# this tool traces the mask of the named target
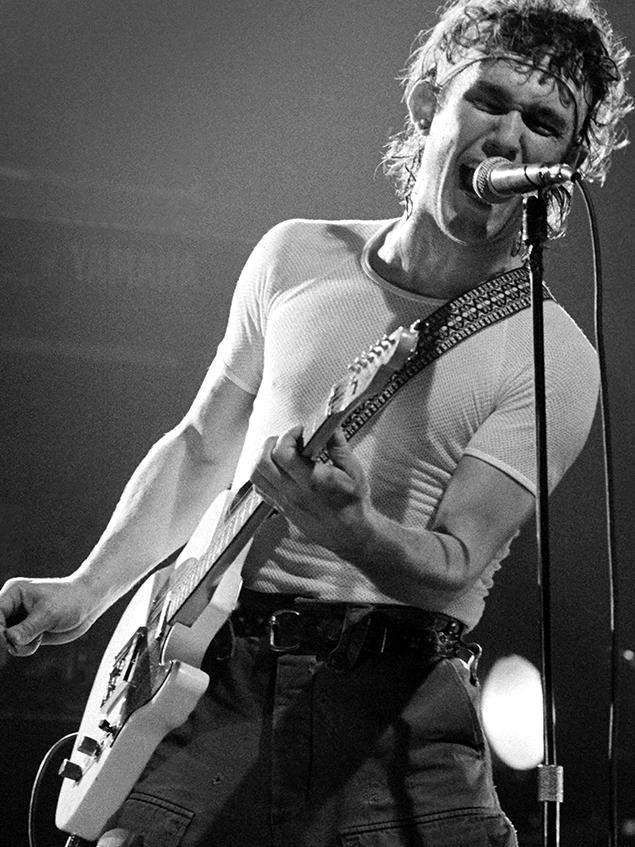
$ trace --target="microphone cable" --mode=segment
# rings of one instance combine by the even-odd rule
[[[618,780],[617,745],[619,728],[620,656],[617,629],[620,615],[618,573],[614,517],[615,512],[614,473],[609,395],[604,336],[604,298],[601,248],[595,208],[590,192],[579,179],[576,183],[583,197],[591,230],[594,285],[594,332],[600,372],[600,397],[601,429],[604,469],[605,499],[605,513],[608,566],[610,627],[610,691],[608,745],[608,810],[609,826],[608,841],[609,847],[618,847]]]

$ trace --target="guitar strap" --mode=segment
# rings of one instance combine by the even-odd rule
[[[345,419],[342,426],[346,439],[350,439],[366,423],[389,402],[403,385],[425,367],[469,337],[499,321],[529,307],[531,303],[529,272],[524,266],[501,274],[445,303],[426,318],[418,321],[415,327],[419,332],[419,338],[414,352],[400,369],[394,373],[382,391],[368,398]],[[548,288],[543,285],[543,299],[554,299]]]

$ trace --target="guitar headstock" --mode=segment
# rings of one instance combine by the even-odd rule
[[[415,349],[419,334],[414,325],[409,328],[399,327],[389,335],[385,335],[367,350],[362,352],[348,367],[348,376],[338,382],[332,387],[327,406],[327,414],[332,415],[349,413],[365,397],[380,391],[392,374],[401,368]]]
[[[304,454],[314,457],[320,453],[330,436],[342,420],[368,397],[379,392],[383,389],[394,372],[400,369],[415,350],[419,335],[416,323],[409,328],[399,327],[390,334],[385,335],[367,350],[362,352],[348,367],[348,372],[346,376],[333,385],[327,403],[325,417],[305,447]]]

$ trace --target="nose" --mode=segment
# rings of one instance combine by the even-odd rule
[[[523,122],[520,113],[516,111],[510,111],[497,116],[483,144],[483,151],[486,157],[500,156],[508,159],[513,162],[521,160],[522,146]]]

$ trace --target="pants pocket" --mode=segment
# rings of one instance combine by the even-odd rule
[[[339,841],[341,847],[519,847],[514,827],[503,813],[477,810],[455,810],[455,811],[437,815],[423,816],[405,821],[388,821],[351,828],[340,834]]]
[[[194,813],[185,808],[158,797],[140,793],[132,792],[123,805],[117,817],[117,826],[129,830],[134,833],[143,836],[143,847],[178,847],[193,817]]]
[[[468,718],[465,723],[472,737],[468,743],[476,749],[483,751],[487,745],[480,719],[480,687],[477,681],[471,677],[470,671],[466,664],[460,658],[448,660],[444,665],[444,669],[451,678],[450,685],[454,688],[456,693],[455,702],[462,703]]]
[[[480,707],[478,685],[471,682],[469,671],[460,658],[440,660],[402,712],[402,716],[409,729],[411,745],[419,746],[424,752],[429,744],[451,744],[472,748],[479,756],[483,754],[486,746],[479,716]],[[460,802],[459,807],[464,808],[469,804]],[[481,807],[481,803],[474,806]]]

